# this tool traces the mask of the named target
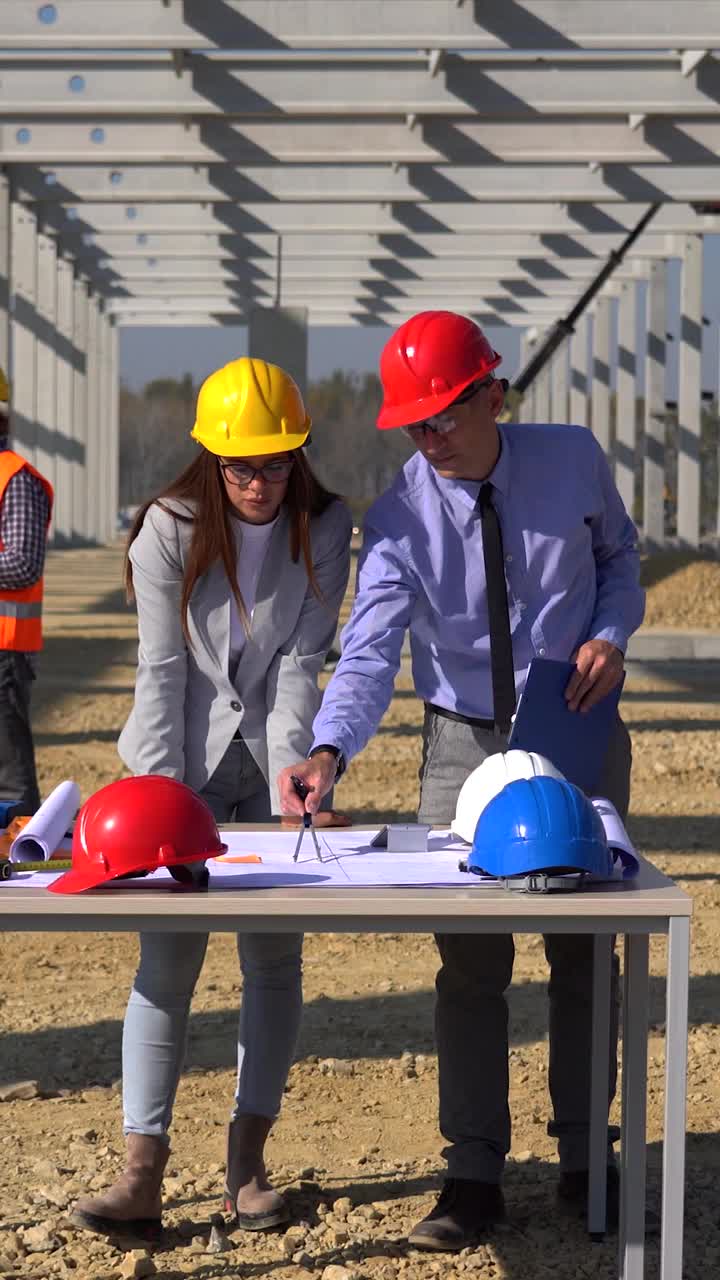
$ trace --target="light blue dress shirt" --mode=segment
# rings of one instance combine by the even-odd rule
[[[313,725],[314,745],[335,744],[349,760],[374,735],[391,698],[405,633],[409,631],[414,683],[419,698],[468,716],[491,719],[493,712],[487,599],[480,520],[474,511],[480,482],[444,480],[417,452],[367,513],[352,614],[342,634],[342,654]],[[513,424],[500,428],[501,454],[489,478],[502,529],[517,696],[522,692],[530,660],[539,655],[568,661],[581,643],[590,638],[606,639],[623,651],[644,616],[644,593],[640,585],[636,530],[621,501],[601,447],[587,428],[562,425]]]

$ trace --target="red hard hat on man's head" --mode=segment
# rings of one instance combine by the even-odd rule
[[[97,791],[80,810],[73,834],[72,869],[47,887],[55,893],[73,893],[97,886],[115,878],[164,866],[170,868],[216,856],[225,851],[212,813],[206,802],[185,784],[161,775],[149,775],[119,780]]]
[[[501,356],[491,347],[479,326],[468,317],[449,311],[426,311],[417,314],[400,326],[384,347],[380,360],[380,372],[384,398],[377,422],[378,428],[385,429],[405,426],[442,412],[474,381],[486,378],[501,362]]]

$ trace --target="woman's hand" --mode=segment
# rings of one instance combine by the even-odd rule
[[[347,814],[333,810],[329,811],[319,811],[313,815],[313,825],[318,829],[336,827],[346,827],[352,825],[352,820]],[[281,826],[299,828],[302,820],[299,816],[282,815]]]

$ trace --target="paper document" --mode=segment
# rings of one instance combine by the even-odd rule
[[[304,846],[299,860],[295,863],[292,856],[297,837],[297,831],[250,832],[223,831],[222,835],[230,855],[262,858],[261,862],[226,862],[221,859],[208,859],[209,891],[284,888],[320,887],[365,889],[386,887],[403,888],[502,888],[502,882],[492,877],[478,876],[459,869],[459,862],[467,859],[470,847],[446,829],[430,833],[427,852],[394,852],[372,846],[375,831],[341,828],[319,830],[318,835],[322,848],[322,861],[318,860],[311,845]],[[110,881],[90,892],[98,893],[134,891],[186,892],[164,867],[148,877]],[[39,873],[21,871],[7,884],[21,881],[30,887],[46,887],[50,881],[52,863],[39,864]],[[609,802],[595,801],[596,806],[606,806],[604,822],[622,824]],[[623,878],[622,864],[618,863],[615,879]],[[625,833],[624,849],[632,849]]]
[[[11,845],[9,858],[11,862],[46,862],[60,845],[80,806],[80,789],[74,781],[63,781],[50,794]]]

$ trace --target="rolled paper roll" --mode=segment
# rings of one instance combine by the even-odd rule
[[[67,780],[62,782],[54,789],[10,846],[10,862],[47,862],[61,842],[80,806],[80,790],[75,782]]]

